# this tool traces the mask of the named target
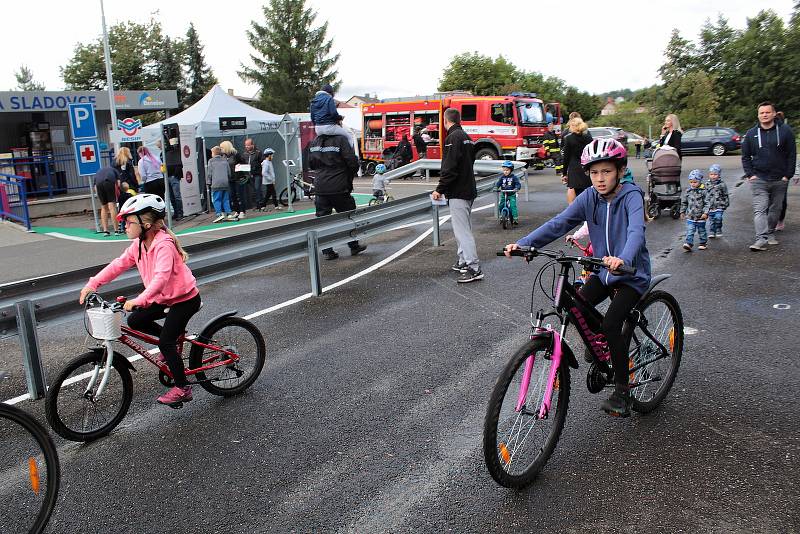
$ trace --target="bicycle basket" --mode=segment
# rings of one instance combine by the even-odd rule
[[[114,340],[118,338],[122,335],[121,327],[122,321],[122,314],[103,307],[87,308],[86,313],[89,319],[89,333],[93,338],[103,340]]]

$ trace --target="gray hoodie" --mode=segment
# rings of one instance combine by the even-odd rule
[[[220,155],[218,155],[211,158],[208,162],[206,176],[206,183],[211,185],[211,191],[218,190],[229,190],[229,180],[231,171],[228,161]]]

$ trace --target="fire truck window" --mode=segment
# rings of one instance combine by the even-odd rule
[[[477,105],[463,105],[461,112],[461,118],[462,122],[473,122],[477,120]]]
[[[514,124],[513,107],[511,104],[502,104],[498,103],[491,106],[491,121],[506,124]]]
[[[517,104],[521,124],[534,125],[539,125],[545,122],[544,114],[542,105],[539,103],[523,103],[521,102]]]

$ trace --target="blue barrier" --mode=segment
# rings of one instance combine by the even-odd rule
[[[74,152],[67,153],[50,153],[46,155],[28,156],[0,159],[0,168],[13,166],[15,175],[24,179],[28,198],[37,197],[45,197],[52,198],[56,195],[70,193],[90,193],[89,185],[94,183],[91,177],[82,177],[77,174]],[[105,165],[111,165],[113,160],[113,151],[106,151],[101,155],[101,159]]]
[[[21,176],[5,174],[0,173],[0,218],[12,220],[23,224],[27,230],[31,230],[30,220],[27,202],[26,179]]]

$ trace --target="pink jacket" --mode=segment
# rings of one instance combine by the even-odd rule
[[[199,293],[194,276],[180,255],[171,236],[165,231],[160,231],[156,235],[149,249],[141,248],[141,259],[139,259],[139,239],[134,239],[130,246],[117,258],[88,281],[87,286],[95,290],[112,280],[136,264],[146,289],[134,299],[138,306],[147,307],[154,303],[168,306],[191,299]]]

